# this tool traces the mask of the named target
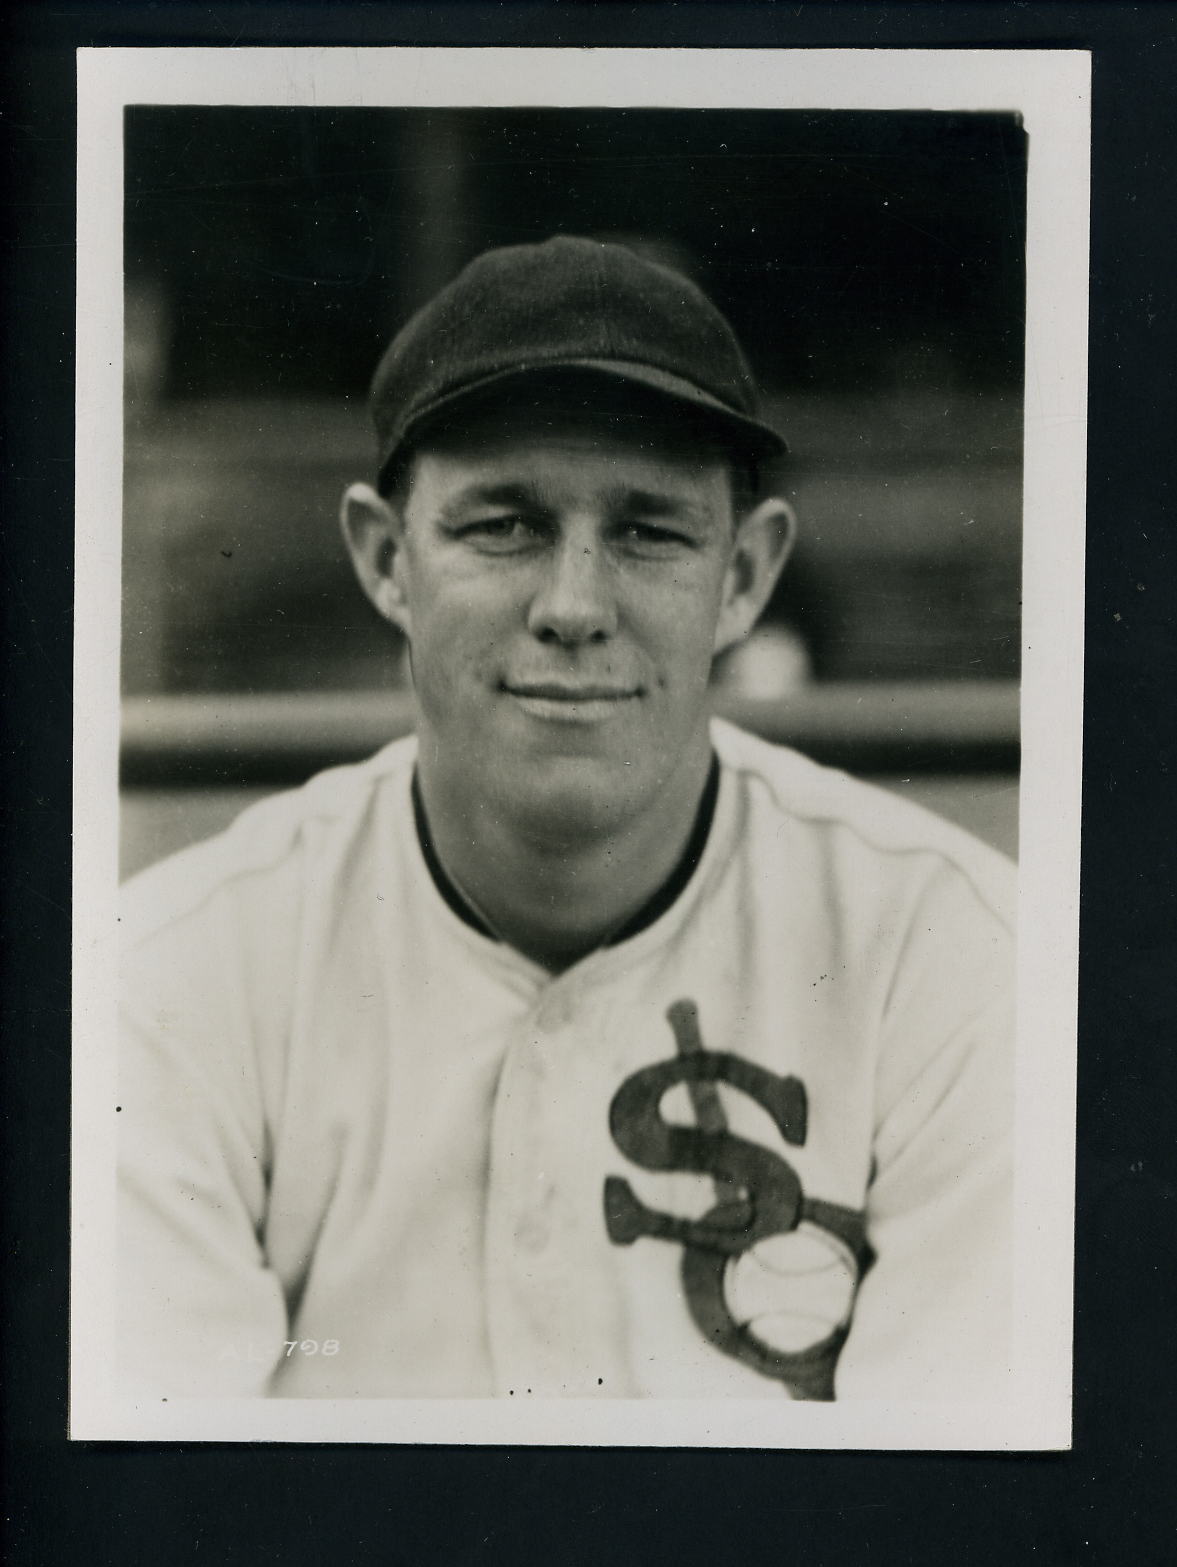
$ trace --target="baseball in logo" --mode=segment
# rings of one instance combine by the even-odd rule
[[[782,1153],[732,1133],[718,1092],[719,1082],[750,1097],[769,1115],[786,1146],[805,1146],[809,1105],[803,1083],[794,1076],[783,1077],[734,1054],[704,1048],[696,1004],[686,998],[671,1004],[666,1015],[676,1043],[676,1056],[636,1071],[620,1086],[609,1107],[609,1126],[615,1145],[629,1160],[648,1171],[693,1173],[712,1177],[717,1202],[701,1218],[687,1219],[646,1206],[623,1177],[608,1176],[603,1192],[608,1237],[617,1245],[631,1245],[645,1236],[682,1245],[681,1276],[690,1316],[713,1347],[786,1386],[795,1399],[832,1400],[836,1360],[847,1335],[854,1292],[872,1260],[861,1212],[805,1196],[797,1173]],[[697,1125],[679,1125],[662,1118],[661,1103],[668,1091],[681,1083],[687,1086]]]

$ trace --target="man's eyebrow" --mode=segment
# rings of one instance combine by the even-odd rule
[[[466,510],[473,506],[535,507],[540,504],[540,498],[534,487],[528,484],[512,482],[496,484],[473,483],[464,487],[445,501],[439,512],[439,519],[443,524],[460,521]]]
[[[607,490],[605,498],[610,511],[615,515],[653,516],[699,522],[706,521],[710,514],[709,507],[695,498],[656,490],[619,486]]]
[[[656,517],[701,525],[710,518],[710,507],[693,497],[656,489],[618,484],[605,487],[601,495],[605,513],[613,518]],[[476,481],[465,486],[447,499],[440,508],[437,519],[443,526],[460,524],[470,509],[480,507],[501,507],[520,508],[547,513],[556,509],[545,496],[542,487],[529,482],[511,481],[497,483]]]

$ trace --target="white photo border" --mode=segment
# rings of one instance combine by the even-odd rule
[[[1080,842],[1090,114],[1090,54],[1080,50],[213,48],[79,49],[78,56],[77,434],[72,1210],[71,1438],[92,1440],[448,1443],[1023,1451],[1070,1446],[1076,1008]],[[115,997],[122,458],[123,108],[131,103],[357,107],[524,107],[963,110],[1019,112],[1029,137],[1024,501],[1021,832],[1014,1376],[987,1404],[816,1404],[758,1401],[251,1400],[138,1403],[119,1397],[112,1381],[116,1119],[109,1113],[116,1068]]]

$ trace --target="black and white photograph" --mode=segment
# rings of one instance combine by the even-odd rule
[[[1088,57],[1068,51],[152,50],[82,51],[79,66],[79,272],[72,1434],[78,1438],[1028,1449],[1068,1446],[1082,641]]]

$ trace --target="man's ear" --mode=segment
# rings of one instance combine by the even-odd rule
[[[380,614],[409,634],[409,612],[401,581],[401,545],[403,534],[403,520],[400,510],[383,498],[369,484],[357,482],[349,486],[342,499],[340,513],[341,529],[355,572],[366,594]]]
[[[795,542],[797,523],[791,507],[781,498],[771,497],[760,501],[740,518],[724,584],[724,594],[716,629],[714,650],[717,654],[734,645],[748,635],[762,612],[784,567]]]

